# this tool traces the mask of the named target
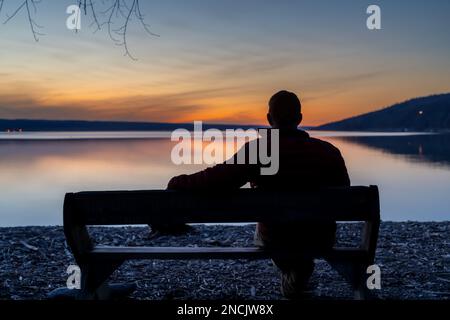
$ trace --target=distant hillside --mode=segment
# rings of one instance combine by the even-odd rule
[[[445,94],[435,95],[425,97],[417,98],[388,107],[384,109],[320,126],[314,129],[321,130],[358,131],[445,131],[450,130],[450,93]]]
[[[126,122],[104,121],[89,121],[67,120],[27,120],[23,119],[13,120],[0,119],[0,132],[8,131],[19,131],[19,130],[27,132],[40,131],[68,131],[72,132],[77,131],[171,131],[180,128],[184,128],[189,130],[193,130],[193,123],[182,124],[164,123],[138,122]],[[242,128],[247,129],[253,126],[247,126],[227,124],[204,124],[203,129],[205,130],[209,128],[226,129]]]

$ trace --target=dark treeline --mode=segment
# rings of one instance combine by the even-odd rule
[[[448,94],[434,95],[410,100],[381,110],[365,114],[340,121],[331,123],[318,127],[319,130],[367,131],[441,131],[450,130],[450,93]]]
[[[171,131],[180,128],[184,128],[190,130],[194,129],[194,123],[169,123],[147,122],[131,122],[109,121],[91,121],[69,120],[30,120],[22,119],[14,120],[0,119],[0,131],[23,131],[27,132],[48,131],[54,132],[61,131],[146,131]],[[206,130],[211,128],[215,128],[220,130],[242,128],[242,129],[255,128],[257,126],[249,126],[230,124],[203,124],[203,129]]]

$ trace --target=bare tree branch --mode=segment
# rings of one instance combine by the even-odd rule
[[[124,55],[134,60],[136,60],[130,52],[127,40],[127,35],[130,25],[133,21],[133,17],[139,23],[146,33],[152,36],[160,36],[150,31],[150,27],[146,22],[142,13],[139,0],[104,0],[99,4],[92,0],[78,0],[78,6],[85,16],[90,16],[92,20],[90,27],[95,27],[94,33],[101,30],[105,25],[110,38],[116,45],[124,47]],[[37,12],[37,4],[41,3],[41,0],[23,0],[15,9],[11,15],[8,15],[4,25],[17,16],[20,11],[25,11],[31,31],[35,41],[39,41],[39,36],[44,35],[38,31],[42,26],[38,25],[34,18]],[[3,4],[8,0],[0,0],[0,13],[5,5]]]
[[[91,25],[95,25],[97,28],[94,32],[96,32],[101,29],[101,27],[98,19],[96,13],[96,9],[95,11],[94,5],[92,0],[89,0],[89,6],[91,10],[93,19],[94,20]],[[85,3],[86,5],[86,0]]]
[[[17,15],[20,11],[25,10],[26,12],[30,28],[35,41],[39,41],[38,35],[39,36],[43,35],[43,34],[36,30],[42,28],[42,26],[38,25],[33,18],[33,17],[30,6],[34,9],[34,13],[35,15],[37,11],[36,4],[37,4],[41,2],[41,0],[24,0],[10,16],[7,15],[7,20],[3,23],[6,24],[7,23]],[[0,8],[0,10],[3,6],[4,1],[2,1]]]

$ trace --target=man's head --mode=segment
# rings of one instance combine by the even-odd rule
[[[279,92],[272,96],[269,102],[269,110],[267,116],[268,121],[273,128],[280,129],[294,129],[298,127],[302,120],[301,105],[300,101],[296,94],[284,90]]]

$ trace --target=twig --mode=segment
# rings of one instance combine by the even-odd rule
[[[36,28],[43,28],[43,27],[37,24],[33,18],[32,15],[30,8],[30,4],[33,7],[35,14],[37,11],[36,3],[37,4],[41,2],[41,0],[24,0],[10,16],[7,15],[7,19],[6,20],[3,24],[7,23],[11,20],[24,8],[25,8],[30,28],[32,32],[33,37],[36,42],[40,41],[39,40],[38,36],[44,35],[36,30],[38,29]],[[0,12],[3,6],[4,0],[2,0],[0,8]]]
[[[94,20],[93,23],[94,24],[98,27],[97,28],[94,32],[95,32],[101,29],[101,26],[97,18],[96,12],[92,0],[89,0],[89,7],[91,8],[93,19]],[[86,0],[85,3],[86,5]]]
[[[102,29],[103,26],[107,25],[108,34],[110,38],[116,45],[124,47],[124,54],[133,60],[137,60],[131,53],[128,45],[127,36],[130,25],[134,16],[147,34],[158,37],[159,35],[151,31],[149,24],[147,24],[141,9],[139,0],[102,0],[102,4],[107,3],[106,10],[102,10],[101,6],[93,0],[78,0],[78,6],[85,16],[91,16],[93,21],[89,26],[96,25],[94,33]],[[37,14],[37,6],[42,0],[23,0],[11,15],[8,15],[4,25],[17,16],[20,11],[25,10],[27,14],[29,25],[35,41],[39,41],[39,36],[44,35],[37,30],[43,27],[38,25],[34,19],[33,14]],[[6,0],[0,0],[0,13],[2,9]],[[119,27],[113,28],[114,23]],[[76,28],[74,32],[79,32]],[[30,12],[34,9],[34,13]],[[105,19],[102,19],[104,15]]]
[[[32,250],[33,251],[38,251],[39,249],[37,247],[30,245],[24,241],[22,240],[19,242],[25,247],[28,249]]]

